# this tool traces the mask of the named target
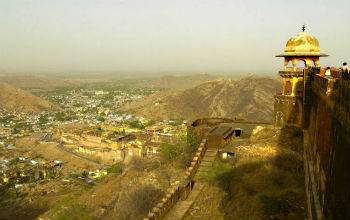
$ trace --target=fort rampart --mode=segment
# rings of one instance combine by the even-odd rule
[[[349,74],[340,72],[337,77],[328,79],[320,75],[320,68],[307,68],[304,72],[304,84],[305,90],[303,100],[304,157],[304,163],[308,209],[308,215],[309,219],[350,219],[350,169],[350,154],[349,150],[350,144],[350,91]]]
[[[165,197],[149,212],[147,218],[144,218],[144,220],[149,220],[162,219],[178,201],[186,199],[191,192],[193,183],[193,179],[195,176],[201,163],[205,153],[207,149],[207,140],[203,139],[200,144],[199,148],[198,148],[192,161],[190,167],[188,167],[183,178],[180,183],[173,186],[169,188],[167,193]]]

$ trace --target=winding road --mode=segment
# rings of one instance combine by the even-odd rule
[[[63,151],[67,153],[80,158],[88,161],[95,164],[99,165],[103,167],[106,167],[107,168],[112,166],[101,163],[98,162],[90,159],[81,155],[71,151],[65,148],[62,143],[58,143],[57,148],[58,148]]]
[[[57,148],[62,151],[69,154],[80,158],[90,162],[106,168],[111,167],[110,165],[105,165],[107,164],[100,163],[96,161],[81,155],[77,153],[71,151],[64,147],[62,142],[58,142],[57,140],[53,140],[50,135],[46,134],[45,133],[41,139],[40,137],[40,141],[46,142],[51,141],[56,142],[58,143]]]

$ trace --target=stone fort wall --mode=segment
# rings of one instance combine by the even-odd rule
[[[169,188],[167,193],[165,197],[154,207],[150,210],[147,216],[144,220],[151,220],[162,219],[178,201],[186,199],[191,192],[193,185],[193,180],[196,174],[201,163],[205,153],[207,149],[207,140],[203,138],[198,148],[191,164],[187,169],[183,178],[179,183]]]
[[[306,184],[306,189],[309,219],[350,219],[350,169],[350,154],[349,150],[350,144],[350,84],[349,76],[344,73],[340,74],[339,78],[327,79],[319,75],[321,68],[309,68],[304,70],[304,83],[305,91],[303,97],[303,118],[304,140],[304,164]]]

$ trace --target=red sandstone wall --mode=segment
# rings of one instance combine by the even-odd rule
[[[322,78],[316,75],[318,72],[317,68],[312,70],[311,93],[311,102],[309,112],[304,119],[308,121],[308,127],[305,131],[304,140],[304,149],[306,181],[306,189],[309,208],[309,219],[350,219],[350,159],[350,137],[349,133],[350,123],[350,88],[349,79],[338,79],[330,81],[326,81]]]

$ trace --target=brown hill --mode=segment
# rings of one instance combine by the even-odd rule
[[[273,109],[273,94],[281,90],[281,83],[279,79],[270,77],[247,76],[239,79],[221,79],[210,81],[189,89],[183,91],[171,92],[159,92],[127,104],[121,110],[135,114],[139,114],[152,119],[158,119],[183,118],[190,121],[202,117],[226,117],[231,118],[238,117],[253,121],[268,122],[272,121]]]
[[[198,85],[205,82],[216,79],[219,77],[217,76],[206,74],[196,74],[198,75],[180,76],[175,76],[167,75],[159,77],[149,80],[144,80],[140,82],[138,82],[136,86],[154,88],[161,88],[173,90],[182,90],[190,88]]]
[[[8,84],[0,82],[0,110],[13,111],[33,113],[38,113],[47,110],[58,110],[59,107],[49,102],[20,89]]]
[[[28,75],[7,75],[3,74],[5,75],[0,75],[0,82],[6,83],[12,85],[16,87],[25,89],[32,88],[49,88],[62,87],[72,85],[72,83],[65,80],[53,77],[40,76]]]

